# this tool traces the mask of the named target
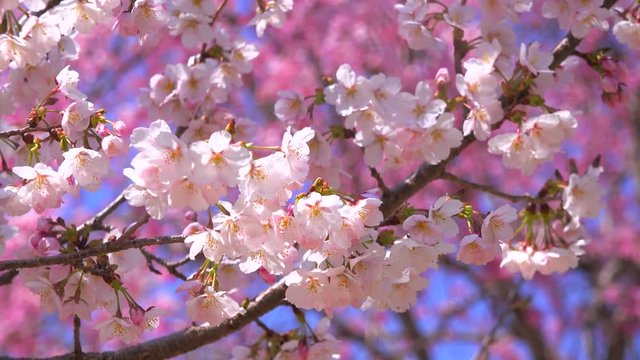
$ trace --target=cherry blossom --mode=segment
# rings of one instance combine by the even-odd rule
[[[82,148],[76,148],[66,151],[63,155],[65,160],[59,165],[58,172],[64,179],[73,176],[78,185],[85,187],[92,191],[97,190],[100,185],[102,179],[109,171],[109,163],[105,156],[100,153],[93,150]]]
[[[343,64],[338,69],[336,75],[337,83],[329,86],[324,90],[325,99],[328,103],[336,106],[336,109],[340,115],[347,116],[355,111],[364,109],[368,104],[372,96],[372,90],[368,80],[361,76],[357,76],[349,64]]]
[[[186,314],[194,321],[205,322],[212,326],[215,326],[237,314],[244,311],[236,302],[223,291],[215,291],[210,285],[202,289],[203,293],[194,297],[186,302]]]
[[[135,326],[129,319],[114,317],[113,317],[95,327],[100,331],[100,340],[104,342],[108,340],[116,338],[126,343],[131,343],[137,340],[138,336]]]
[[[632,48],[636,49],[640,48],[640,29],[640,23],[636,23],[629,21],[621,21],[617,22],[613,28],[613,32],[619,41],[627,45]]]
[[[263,36],[265,30],[268,25],[278,28],[282,27],[285,17],[285,13],[292,10],[294,5],[294,0],[275,0],[264,3],[264,8],[258,7],[256,10],[256,14],[253,19],[249,23],[249,25],[256,25],[256,32],[259,37]]]
[[[486,216],[482,224],[482,237],[491,243],[496,243],[509,240],[514,236],[514,231],[510,224],[517,219],[517,210],[509,205],[503,205]]]
[[[459,251],[456,258],[460,261],[468,264],[479,265],[484,265],[494,259],[501,254],[501,250],[500,245],[496,242],[490,241],[480,237],[478,234],[470,234],[461,239]]]
[[[592,167],[589,168],[584,176],[580,176],[577,174],[570,174],[569,182],[563,193],[563,207],[573,218],[590,217],[596,217],[599,211],[601,202],[602,190],[598,181],[598,177],[603,171],[602,167]]]
[[[32,207],[37,213],[41,213],[48,208],[59,208],[63,202],[61,197],[69,190],[69,186],[65,179],[58,173],[45,164],[37,163],[34,167],[26,166],[18,166],[13,168],[12,172],[28,182],[18,189],[17,198],[20,203]]]
[[[185,238],[185,243],[191,243],[189,254],[189,257],[193,260],[198,253],[202,252],[207,259],[214,261],[219,261],[225,253],[225,246],[222,237],[218,232],[208,229],[204,229],[204,231],[198,232],[190,235]]]
[[[302,118],[306,115],[306,109],[304,106],[304,99],[299,94],[292,91],[278,91],[279,100],[275,103],[274,110],[275,114],[279,120],[284,121],[291,121]]]

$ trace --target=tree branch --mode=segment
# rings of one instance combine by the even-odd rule
[[[182,260],[178,261],[174,263],[169,263],[165,260],[148,251],[144,249],[140,249],[140,250],[147,260],[149,268],[152,272],[161,273],[152,266],[154,261],[165,268],[166,268],[169,273],[182,280],[186,280],[188,278],[183,274],[176,268],[184,264],[190,260],[188,257]]]
[[[95,247],[67,254],[52,256],[23,259],[0,261],[0,271],[5,270],[9,270],[25,268],[32,268],[44,266],[56,265],[73,264],[82,261],[84,258],[116,252],[132,248],[138,248],[150,246],[184,242],[184,236],[161,236],[163,237],[146,238],[124,241],[111,241]]]
[[[378,187],[384,193],[382,194],[389,192],[390,190],[386,185],[381,175],[377,170],[375,167],[369,167],[371,176],[376,180]]]
[[[73,319],[74,329],[73,333],[74,337],[74,354],[77,355],[82,355],[82,349],[80,339],[80,333],[81,321],[78,315],[74,315],[74,321]]]
[[[46,127],[45,128],[37,127],[33,127],[27,126],[20,128],[2,131],[0,133],[0,138],[8,138],[14,136],[20,136],[24,135],[28,133],[37,132],[42,132],[49,133],[53,129],[60,128],[60,124],[56,126]]]
[[[476,360],[484,360],[488,359],[489,355],[489,348],[495,341],[497,332],[503,325],[514,308],[514,303],[517,297],[520,282],[512,288],[504,301],[506,305],[502,310],[498,316],[496,321],[494,325],[487,335],[483,338],[482,343],[480,348],[476,354],[473,359]]]
[[[571,33],[568,33],[557,46],[553,49],[553,60],[549,68],[553,70],[559,67],[562,62],[569,56],[572,55],[575,50],[580,43],[582,39],[578,39],[574,37]],[[602,8],[608,9],[612,7],[618,0],[605,0],[603,3]]]
[[[59,5],[62,1],[63,0],[50,0],[46,5],[44,9],[38,11],[32,12],[32,15],[37,16],[39,17],[48,11]]]
[[[18,273],[18,271],[14,269],[6,272],[0,275],[0,286],[10,284]]]
[[[430,356],[428,350],[429,346],[428,341],[421,333],[416,324],[411,311],[407,310],[408,311],[403,312],[398,315],[405,329],[405,332],[410,341],[411,347],[415,351],[416,355],[419,360],[429,360]]]
[[[532,203],[545,203],[547,200],[535,197],[528,195],[514,195],[502,192],[491,186],[474,183],[447,172],[445,172],[442,177],[442,179],[448,180],[456,183],[464,187],[474,189],[499,197],[506,199],[514,203],[522,201]]]
[[[123,191],[110,203],[102,210],[93,217],[82,224],[77,228],[78,232],[82,232],[83,228],[89,227],[89,229],[102,225],[103,221],[112,213],[122,204],[126,201]]]

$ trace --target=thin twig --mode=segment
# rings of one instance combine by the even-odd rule
[[[457,176],[447,172],[442,175],[442,179],[448,180],[456,183],[464,187],[474,189],[499,197],[506,199],[514,203],[518,202],[541,203],[546,203],[548,200],[535,197],[528,195],[514,195],[503,192],[498,190],[492,186],[480,184],[475,183],[461,178]]]
[[[149,214],[145,212],[141,219],[130,225],[122,234],[118,240],[119,241],[127,240],[128,239],[132,238],[135,232],[141,227],[148,222],[150,218]]]
[[[215,23],[222,11],[226,4],[227,4],[228,0],[223,0],[221,4],[220,4],[213,17],[211,23],[212,25],[215,24]]]
[[[254,321],[268,336],[279,336],[279,333],[270,328],[265,324],[264,324],[259,318]]]
[[[502,310],[498,316],[496,322],[492,328],[483,339],[482,342],[481,347],[476,354],[473,359],[476,360],[484,360],[488,359],[489,353],[489,348],[495,341],[497,332],[503,325],[514,308],[514,305],[522,279],[511,289],[505,300],[506,306]]]
[[[14,269],[6,272],[0,275],[0,286],[10,284],[13,280],[18,274],[18,271]]]
[[[74,315],[74,321],[73,319],[74,329],[74,354],[78,355],[82,355],[82,349],[80,339],[80,333],[81,321],[78,315]]]
[[[450,308],[444,310],[438,314],[438,323],[436,328],[433,332],[430,337],[436,341],[442,338],[447,332],[447,327],[451,321],[453,321],[456,317],[465,313],[477,302],[481,300],[482,296],[479,294],[474,296],[470,297],[462,302]]]
[[[63,0],[50,0],[46,5],[44,9],[37,11],[32,12],[32,15],[37,16],[39,17],[48,11],[59,5],[62,1]]]
[[[180,267],[190,262],[191,260],[189,256],[188,255],[183,258],[183,259],[172,262],[167,262],[167,266],[173,267],[176,268]]]
[[[22,128],[13,129],[9,130],[1,131],[0,134],[0,138],[8,138],[14,136],[20,136],[24,135],[28,133],[37,132],[44,132],[49,133],[52,129],[60,128],[59,124],[58,126],[44,127],[46,128],[38,127],[34,127],[26,126]]]
[[[147,263],[150,270],[155,273],[162,274],[158,270],[153,267],[153,261],[163,266],[171,274],[182,280],[186,280],[188,278],[183,274],[177,270],[177,266],[178,267],[185,263],[184,259],[174,263],[169,263],[165,260],[148,251],[144,249],[140,249],[140,250],[147,260]],[[189,259],[187,256],[187,262]]]
[[[381,192],[386,193],[390,191],[390,190],[386,185],[381,175],[377,170],[375,167],[370,167],[370,170],[371,176],[376,180],[378,187],[383,191]]]
[[[422,335],[416,323],[410,310],[406,311],[398,314],[399,317],[405,329],[405,332],[410,341],[411,345],[411,349],[415,351],[417,359],[422,360],[429,360],[430,356],[428,350],[429,348],[428,339]]]
[[[150,246],[179,243],[184,241],[184,236],[174,235],[176,236],[166,236],[150,238],[146,238],[123,241],[111,241],[95,247],[67,254],[23,259],[0,261],[0,271],[5,270],[9,270],[25,268],[31,268],[54,265],[71,264],[75,264],[79,262],[84,258],[116,252],[132,248],[138,248]]]
[[[125,202],[124,191],[123,191],[110,203],[103,209],[93,217],[82,224],[77,228],[78,232],[82,232],[87,226],[90,229],[102,224],[105,219],[112,213],[122,204]]]

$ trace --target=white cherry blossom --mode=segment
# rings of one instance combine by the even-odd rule
[[[371,86],[368,79],[361,76],[357,76],[349,64],[343,64],[338,69],[336,75],[336,83],[325,88],[324,93],[326,102],[335,106],[338,113],[343,116],[347,116],[355,111],[363,109],[367,107],[373,95]]]
[[[203,293],[194,297],[186,302],[186,313],[188,317],[194,321],[201,322],[206,322],[211,326],[217,326],[225,320],[230,318],[244,311],[233,298],[232,298],[224,291],[215,291],[212,286],[207,286],[203,289]]]
[[[249,25],[256,25],[256,32],[258,37],[262,37],[267,26],[267,24],[276,28],[280,28],[283,26],[284,22],[285,13],[293,9],[294,1],[292,0],[274,0],[265,2],[265,9],[256,8],[256,14],[253,19],[249,23]]]
[[[517,218],[517,210],[508,204],[506,204],[488,214],[483,221],[481,230],[482,238],[492,243],[504,242],[510,240],[514,235],[514,231],[511,225]]]
[[[78,185],[86,188],[91,191],[96,191],[100,185],[102,180],[109,171],[109,163],[104,155],[94,150],[83,148],[74,148],[67,151],[63,154],[64,160],[60,165],[58,169],[58,173],[65,178],[73,176]]]
[[[590,217],[597,217],[601,206],[602,189],[598,181],[598,177],[603,171],[602,167],[595,167],[591,166],[585,175],[581,176],[577,174],[570,174],[569,181],[563,192],[563,207],[573,218]]]
[[[306,116],[306,109],[304,106],[304,100],[302,96],[295,92],[291,91],[279,91],[277,94],[279,98],[275,105],[274,111],[277,118],[282,121],[291,121],[303,118]]]
[[[21,204],[31,206],[37,213],[41,213],[48,208],[58,208],[62,203],[62,195],[66,193],[69,189],[69,185],[63,177],[47,165],[38,162],[34,167],[26,166],[19,166],[13,167],[12,172],[28,182],[18,190],[17,198]]]

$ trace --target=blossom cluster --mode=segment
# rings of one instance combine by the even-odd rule
[[[7,157],[2,153],[2,186],[0,190],[0,247],[18,231],[5,218],[62,207],[64,194],[99,190],[108,176],[111,158],[137,151],[122,173],[131,182],[122,194],[130,206],[143,208],[152,219],[166,220],[180,210],[208,215],[206,224],[193,215],[183,232],[189,260],[202,262],[181,286],[187,317],[198,324],[216,326],[246,311],[237,298],[237,284],[220,284],[223,267],[237,268],[245,275],[256,274],[267,283],[284,282],[287,299],[298,316],[299,309],[323,311],[330,319],[336,310],[346,307],[404,312],[416,304],[418,293],[429,285],[423,273],[438,266],[439,257],[455,253],[457,260],[470,265],[483,265],[500,258],[500,266],[531,280],[536,272],[546,275],[575,268],[589,240],[582,220],[597,217],[603,192],[598,179],[603,170],[597,161],[581,176],[574,168],[566,181],[558,172],[535,197],[499,195],[528,203],[521,211],[507,204],[482,215],[457,194],[442,196],[425,210],[405,204],[388,215],[381,212],[382,200],[393,192],[377,177],[379,189],[363,193],[346,193],[340,189],[341,172],[329,141],[348,137],[363,150],[363,159],[374,175],[379,167],[384,175],[412,163],[447,165],[471,140],[485,142],[489,153],[501,156],[504,167],[530,175],[544,162],[551,161],[579,125],[574,113],[548,106],[544,95],[572,71],[569,63],[557,64],[553,54],[537,42],[516,44],[513,22],[532,9],[533,0],[480,1],[479,36],[466,42],[459,33],[479,18],[470,5],[413,0],[396,5],[399,34],[413,50],[433,51],[445,46],[436,29],[439,23],[452,29],[457,48],[455,77],[442,67],[433,81],[421,79],[413,91],[403,91],[400,78],[381,73],[359,75],[350,64],[342,64],[311,97],[287,90],[279,91],[274,116],[289,124],[277,146],[253,143],[244,131],[254,122],[223,112],[220,105],[230,100],[253,68],[259,49],[247,41],[234,39],[218,19],[225,2],[190,0],[63,0],[51,9],[44,0],[10,0],[0,4],[5,32],[0,35],[0,71],[8,69],[8,83],[0,86],[0,115],[14,114],[22,107],[29,109],[24,134],[6,142],[16,153]],[[159,327],[160,309],[140,306],[126,287],[128,275],[151,262],[136,248],[73,263],[19,270],[25,286],[39,297],[43,309],[65,319],[75,316],[90,322],[96,309],[108,312],[108,319],[97,326],[102,341],[117,338],[128,343],[137,341],[145,331]],[[120,35],[137,36],[142,45],[153,44],[164,30],[177,37],[186,49],[197,51],[187,62],[170,64],[151,77],[138,99],[152,121],[129,132],[123,121],[110,121],[79,87],[79,74],[65,63],[79,58],[76,35],[113,22]],[[605,30],[611,25],[617,40],[635,49],[640,47],[639,5],[610,10],[599,0],[544,1],[541,12],[580,39],[593,28]],[[88,223],[82,227],[44,218],[18,253],[19,258],[36,258],[70,253],[113,241],[125,241],[135,235],[104,224]],[[327,358],[335,355],[337,341],[328,332],[328,320],[321,320],[312,339],[297,334],[277,345],[278,358]],[[260,38],[268,26],[280,28],[294,0],[259,1],[255,16],[249,21]],[[622,85],[614,78],[618,68],[599,54],[579,54],[599,71],[605,92],[618,93]],[[330,104],[339,116],[338,125],[326,132],[312,119],[315,105]],[[256,348],[239,346],[232,353],[236,360],[256,356]],[[459,222],[465,221],[469,231],[457,241],[449,241],[460,233]],[[92,236],[94,231],[108,232],[102,238]],[[510,127],[495,133],[504,122]]]
[[[139,271],[146,261],[138,249],[129,249],[124,251],[113,253],[107,256],[84,260],[82,268],[76,269],[68,265],[57,265],[45,268],[25,269],[20,272],[20,276],[24,282],[25,286],[39,297],[42,309],[49,313],[57,310],[59,318],[63,320],[74,315],[85,321],[91,321],[93,311],[100,309],[115,315],[96,325],[102,341],[117,337],[127,342],[135,342],[145,330],[153,330],[159,326],[161,310],[153,307],[144,309],[133,299],[121,282],[122,278],[132,271]],[[63,250],[56,236],[56,228],[61,226],[44,220],[39,222],[37,232],[30,237],[28,247],[21,249],[20,257],[49,256],[58,255]],[[113,241],[122,234],[115,229],[104,237],[103,242]],[[128,308],[128,316],[122,316],[126,308]]]
[[[541,220],[535,222],[536,216],[535,211],[531,212],[525,210],[525,220],[534,221],[526,224],[527,228],[524,241],[520,242],[500,243],[503,258],[501,265],[513,271],[520,271],[525,279],[531,279],[536,271],[544,275],[556,272],[561,273],[577,266],[579,257],[585,253],[584,247],[591,241],[581,221],[584,218],[593,218],[598,216],[601,206],[602,188],[597,179],[603,170],[600,166],[591,166],[583,176],[572,173],[562,192],[562,210],[557,213],[555,217],[551,215],[553,211],[544,205],[539,209]],[[565,212],[570,216],[566,217],[561,212]]]
[[[26,144],[30,163],[34,160],[39,161],[35,164],[13,166],[12,173],[23,181],[19,186],[7,185],[1,189],[2,211],[12,216],[22,215],[33,208],[38,214],[47,209],[60,207],[62,203],[62,195],[79,187],[95,192],[109,171],[109,159],[126,151],[126,146],[120,137],[127,127],[122,121],[110,122],[104,117],[103,112],[95,109],[93,104],[86,100],[86,96],[76,88],[80,77],[78,73],[66,67],[56,76],[56,85],[50,92],[47,98],[60,95],[72,102],[61,113],[59,128],[52,128],[48,145],[55,143],[60,145],[58,151],[40,151],[46,140],[31,136]],[[47,164],[52,160],[60,161],[57,171]],[[34,117],[41,116],[39,111],[46,112],[45,107],[36,107]],[[53,145],[46,150],[56,149]],[[80,146],[82,142],[86,147]]]
[[[258,53],[254,45],[241,41],[232,41],[227,33],[218,27],[213,38],[214,45],[204,57],[193,57],[190,65],[181,64],[167,65],[163,74],[157,74],[151,77],[149,84],[149,91],[143,95],[141,102],[146,105],[151,115],[155,118],[166,118],[171,119],[181,126],[189,125],[190,120],[196,118],[198,114],[209,113],[215,110],[218,104],[226,102],[230,92],[242,85],[242,75],[250,72],[252,68],[251,61],[257,57]]]

